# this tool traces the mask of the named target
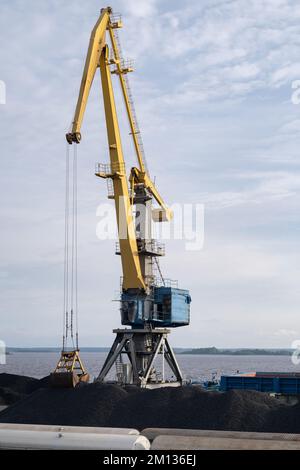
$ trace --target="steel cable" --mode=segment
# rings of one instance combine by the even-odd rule
[[[69,281],[69,184],[70,162],[70,157],[69,146],[70,145],[66,144],[66,165],[65,172],[66,170],[65,181],[65,228],[64,251],[64,290],[63,313],[63,351],[67,345],[68,327],[68,301],[69,295],[68,291]]]
[[[65,236],[64,259],[64,290],[63,313],[63,351],[68,347],[68,337],[70,336],[73,348],[75,348],[74,335],[74,315],[75,317],[75,329],[76,349],[78,349],[78,277],[77,273],[78,263],[78,251],[77,208],[77,146],[73,146],[73,153],[72,166],[70,162],[70,147],[67,143],[66,156],[65,200]]]

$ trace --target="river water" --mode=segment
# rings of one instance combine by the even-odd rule
[[[212,378],[212,374],[216,374],[217,378],[221,375],[232,374],[238,372],[266,371],[270,372],[281,371],[300,372],[300,366],[295,366],[292,362],[290,356],[240,356],[218,355],[183,355],[177,354],[177,359],[181,369],[185,378],[199,381]],[[24,353],[13,353],[7,356],[7,363],[4,365],[0,365],[0,373],[4,372],[41,378],[49,374],[54,368],[59,358],[59,353],[51,352],[28,352]],[[92,378],[97,376],[103,364],[107,354],[102,352],[82,352],[81,357],[85,366]],[[157,369],[160,369],[160,362],[158,358]],[[166,377],[171,376],[166,369]],[[112,373],[114,376],[114,369]]]

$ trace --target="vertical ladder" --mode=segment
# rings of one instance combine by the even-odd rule
[[[119,77],[121,82],[124,86],[127,100],[130,108],[129,112],[130,116],[129,119],[131,120],[133,128],[131,134],[134,134],[142,161],[147,172],[149,176],[143,143],[135,109],[133,98],[127,74],[121,71],[125,69],[125,62],[122,53],[121,45],[117,29],[110,29],[110,35],[112,42],[115,59],[118,64],[119,62],[119,69],[117,65]]]

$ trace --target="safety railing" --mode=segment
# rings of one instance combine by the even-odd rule
[[[107,177],[112,177],[117,174],[124,174],[125,172],[125,163],[122,163],[116,162],[114,163],[96,163],[95,168],[95,174]]]
[[[178,280],[174,280],[167,278],[163,278],[163,279],[157,276],[153,275],[148,275],[150,276],[145,276],[145,281],[147,285],[155,287],[163,287],[178,288]],[[123,278],[121,275],[120,280],[120,292],[122,292]]]
[[[123,73],[133,72],[134,63],[133,59],[120,59],[119,65],[121,70],[120,72]],[[118,66],[112,59],[111,73],[118,73]]]
[[[150,253],[148,254],[153,254],[156,256],[164,256],[165,254],[165,244],[162,243],[156,240],[152,239],[153,240],[137,240],[138,250],[140,252],[144,252],[145,254]]]
[[[151,239],[153,240],[137,240],[137,245],[139,254],[140,253],[144,253],[145,255],[154,256],[164,256],[165,254],[165,245],[162,243],[157,241],[157,240]],[[116,242],[115,248],[115,252],[116,254],[120,254],[120,243]]]
[[[110,22],[113,24],[121,23],[122,21],[122,15],[119,13],[115,13],[115,12],[110,14]]]
[[[155,277],[154,284],[157,287],[163,287],[178,288],[178,280],[174,280],[166,278],[161,279],[160,277]]]

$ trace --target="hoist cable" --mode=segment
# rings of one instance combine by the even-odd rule
[[[75,318],[76,338],[76,349],[79,350],[78,341],[78,326],[79,328],[78,321],[78,222],[78,211],[77,206],[78,196],[77,173],[77,145],[75,145],[74,151],[75,159],[74,157],[75,165],[75,194],[74,192],[75,198],[74,197],[75,205],[75,235],[74,239],[75,245]]]
[[[64,251],[64,290],[63,313],[63,350],[65,350],[68,333],[68,303],[69,269],[69,184],[70,162],[70,157],[69,146],[70,145],[66,144],[66,165],[65,172],[66,170],[65,181],[65,228]]]
[[[72,338],[74,344],[74,313],[75,315],[75,327],[76,349],[78,349],[78,273],[78,240],[77,217],[77,145],[74,146],[73,161],[73,201],[72,224],[72,302]]]
[[[75,165],[75,147],[73,147],[72,173],[72,208],[71,231],[71,279],[70,284],[71,282],[70,291],[71,289],[70,296],[71,312],[70,334],[72,343],[74,348],[73,322],[74,308],[74,268],[75,246]]]
[[[70,160],[70,147],[67,143],[66,156],[65,200],[65,236],[64,259],[64,290],[63,313],[63,350],[67,349],[69,336],[74,349],[75,347],[74,337],[76,341],[76,349],[78,349],[78,278],[77,274],[78,260],[78,255],[77,242],[78,238],[77,231],[77,186],[77,146],[73,146],[73,154],[72,163]]]

